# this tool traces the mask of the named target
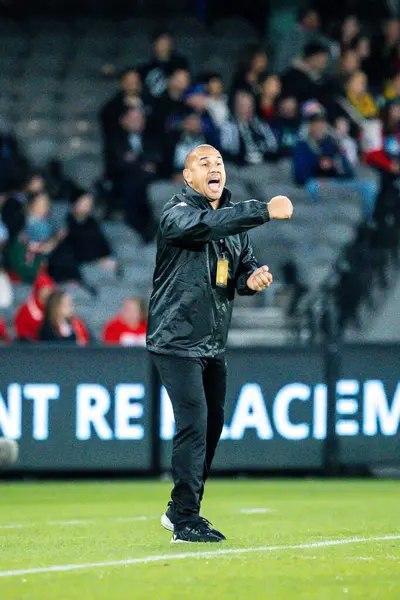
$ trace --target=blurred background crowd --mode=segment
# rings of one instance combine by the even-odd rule
[[[231,9],[198,1],[183,17],[152,2],[127,8],[126,3],[86,2],[30,3],[30,14],[22,16],[21,2],[1,3],[0,45],[0,340],[68,341],[83,345],[97,341],[116,344],[143,344],[146,324],[145,302],[150,289],[158,219],[164,203],[182,188],[184,156],[196,145],[207,142],[222,150],[230,188],[236,201],[252,197],[267,201],[278,192],[290,195],[295,207],[293,223],[253,231],[252,240],[258,257],[274,270],[275,290],[261,298],[245,299],[233,317],[240,341],[248,328],[252,340],[274,329],[276,341],[287,341],[313,307],[327,299],[334,305],[337,331],[362,330],[366,310],[376,311],[393,278],[399,257],[400,107],[400,25],[395,3],[374,0],[308,3],[264,2],[251,9],[233,3]],[[262,311],[264,328],[253,330],[252,314]]]

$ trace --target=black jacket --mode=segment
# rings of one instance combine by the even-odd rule
[[[75,332],[72,330],[69,336],[62,336],[57,334],[54,330],[52,326],[48,321],[44,321],[39,331],[39,341],[53,342],[77,344],[77,338]]]
[[[328,82],[323,78],[316,80],[311,77],[306,71],[296,66],[293,66],[282,76],[282,83],[283,91],[285,96],[294,96],[299,103],[303,103],[310,99],[314,99],[324,104],[329,89]]]
[[[159,148],[159,145],[153,137],[146,132],[140,133],[142,147],[141,151],[137,153],[136,161],[130,162],[126,161],[126,154],[132,152],[132,147],[129,140],[129,134],[125,131],[121,131],[118,135],[110,141],[107,156],[108,173],[111,179],[131,174],[135,174],[144,162],[150,162],[158,165],[162,160],[162,152]]]
[[[230,192],[225,189],[219,209],[214,210],[205,198],[187,186],[182,193],[175,196],[166,204],[161,217],[153,289],[150,301],[147,335],[147,347],[151,352],[187,357],[205,357],[214,356],[224,352],[231,318],[235,290],[241,295],[255,294],[247,286],[247,278],[258,266],[249,242],[247,231],[268,221],[269,217],[267,203],[251,200],[234,204],[230,200]],[[217,259],[221,252],[225,253],[229,261],[229,273],[228,286],[224,288],[216,286]]]
[[[101,228],[99,223],[95,217],[89,216],[80,222],[71,211],[67,216],[66,222],[68,231],[68,238],[78,264],[96,261],[102,258],[109,257],[112,253],[110,245]]]
[[[145,88],[151,95],[156,97],[161,95],[165,91],[168,77],[173,72],[178,69],[188,69],[188,61],[183,57],[177,54],[173,53],[167,61],[161,61],[155,57],[148,63],[143,66],[141,72],[142,79]]]

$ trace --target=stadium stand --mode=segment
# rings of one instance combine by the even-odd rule
[[[99,111],[118,89],[118,75],[121,69],[133,65],[142,67],[152,59],[152,36],[161,23],[155,19],[137,18],[118,21],[98,18],[71,21],[45,20],[0,22],[0,68],[2,83],[0,98],[0,121],[2,136],[14,135],[21,155],[32,168],[40,168],[45,173],[53,200],[53,217],[61,226],[68,210],[69,185],[94,190],[101,211],[110,196],[116,193],[105,172],[102,134],[98,119]],[[340,298],[340,266],[360,240],[360,228],[381,231],[376,223],[363,223],[362,200],[351,191],[329,192],[322,190],[319,203],[315,204],[305,188],[294,183],[292,158],[277,159],[269,156],[265,165],[264,196],[268,198],[278,193],[287,194],[293,201],[296,213],[292,222],[273,225],[250,232],[255,252],[261,263],[269,264],[277,283],[266,293],[256,297],[238,299],[231,342],[238,343],[245,339],[243,329],[247,329],[252,340],[287,341],[293,334],[293,316],[296,310],[288,299],[294,288],[303,299],[318,292],[328,280],[330,293]],[[98,292],[94,299],[80,285],[72,284],[78,314],[87,322],[95,337],[99,338],[103,325],[118,309],[125,296],[149,296],[155,247],[154,242],[144,247],[138,235],[122,219],[114,221],[104,221],[102,226],[124,267],[124,277],[118,282],[97,266],[87,265],[82,268],[83,279]],[[202,82],[204,73],[219,73],[228,92],[234,79],[236,67],[251,46],[254,57],[259,45],[268,46],[251,25],[239,17],[216,20],[210,28],[193,17],[177,17],[168,18],[162,25],[173,34],[175,52],[188,60],[193,83]],[[318,66],[313,76],[326,85],[325,94],[329,120],[344,115],[350,121],[352,136],[358,140],[361,158],[364,151],[362,136],[365,127],[350,109],[348,113],[332,99],[341,95],[337,79]],[[165,202],[182,186],[175,180],[162,178],[162,171],[146,183],[149,200],[157,218]],[[252,196],[253,189],[239,171],[228,184],[237,200]],[[15,283],[13,306],[3,311],[9,324],[14,310],[29,294],[29,285]],[[387,264],[386,253],[394,251],[370,233],[366,243],[371,252],[378,246],[384,257],[376,260],[377,267]],[[380,171],[361,162],[356,168],[357,176],[380,183]],[[305,135],[307,125],[301,123],[309,107],[302,105],[298,117],[300,135]],[[151,108],[153,100],[144,95],[143,100],[148,123],[152,123]],[[294,282],[285,280],[284,272],[288,265],[295,265],[296,277]],[[333,62],[339,44],[329,38],[327,47]],[[320,164],[319,175],[336,176],[333,156],[327,173]],[[279,57],[279,70],[284,73],[292,65]],[[277,115],[272,114],[268,125],[274,133]],[[246,75],[251,79],[258,69],[253,63]],[[347,316],[355,318],[361,297]],[[340,148],[341,142],[331,128],[328,133]],[[15,185],[0,190],[9,193],[22,188]],[[382,87],[373,93],[378,98],[385,84],[382,80]],[[388,208],[381,221],[394,213]],[[248,83],[253,90],[257,83],[254,79]],[[179,119],[170,126],[179,129]]]

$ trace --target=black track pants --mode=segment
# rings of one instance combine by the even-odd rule
[[[172,464],[172,471],[174,486],[171,496],[174,503],[176,514],[176,525],[192,521],[198,516],[205,484],[222,430],[224,421],[224,407],[226,391],[226,364],[224,354],[211,358],[185,358],[151,353],[163,384],[166,388],[172,403],[176,424],[176,433],[173,441]]]

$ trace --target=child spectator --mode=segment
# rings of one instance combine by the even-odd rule
[[[83,346],[88,344],[90,340],[89,332],[83,322],[75,315],[73,302],[70,294],[63,290],[55,290],[50,295],[47,302],[43,323],[39,332],[39,340],[41,341],[62,343],[67,342],[78,345]]]
[[[28,196],[27,203],[25,232],[28,242],[42,244],[49,241],[51,237],[55,234],[54,226],[50,216],[51,205],[49,196],[44,191]]]
[[[14,328],[17,339],[21,341],[38,341],[39,330],[42,324],[44,317],[44,312],[47,300],[50,294],[55,288],[55,284],[53,280],[45,271],[41,271],[37,276],[32,288],[31,294],[27,301],[20,306],[16,312],[14,318]]]
[[[103,339],[104,343],[108,344],[126,346],[145,346],[146,340],[147,316],[144,302],[139,297],[126,298],[118,314],[106,323],[103,332]]]
[[[46,260],[58,245],[65,238],[65,231],[61,229],[57,231],[50,217],[50,201],[47,193],[42,192],[30,196],[27,201],[25,219],[25,225],[20,235],[13,238],[8,245],[6,253],[7,266],[13,274],[24,282],[33,283],[37,273]]]

